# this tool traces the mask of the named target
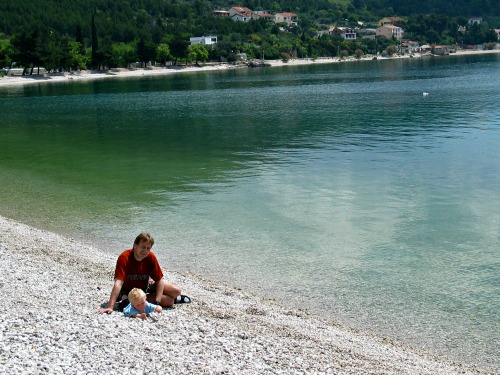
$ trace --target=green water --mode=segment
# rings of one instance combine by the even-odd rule
[[[0,90],[0,214],[83,239],[115,254],[128,246],[139,231],[150,230],[156,238],[155,249],[165,267],[227,282],[343,323],[420,346],[429,351],[494,370],[499,370],[500,289],[500,162],[498,156],[500,140],[500,55],[485,56],[385,61],[175,75],[170,77],[38,85]]]

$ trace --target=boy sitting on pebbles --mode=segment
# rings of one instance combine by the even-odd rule
[[[162,312],[162,307],[151,303],[146,301],[146,295],[144,291],[137,288],[133,288],[128,295],[128,300],[131,302],[124,308],[123,313],[127,316],[134,318],[138,318],[145,319],[153,312],[160,313]]]

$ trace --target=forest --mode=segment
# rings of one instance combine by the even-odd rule
[[[239,3],[223,0],[137,0],[133,2],[121,0],[33,0],[29,2],[3,0],[0,4],[0,67],[19,66],[32,69],[42,66],[49,70],[126,67],[136,63],[145,64],[150,61],[172,64],[205,61],[236,61],[242,52],[249,58],[284,59],[298,57],[323,57],[357,55],[395,52],[400,41],[383,37],[346,41],[338,36],[319,35],[333,25],[355,28],[362,34],[364,30],[376,28],[380,19],[389,16],[398,16],[401,20],[396,24],[405,30],[405,38],[427,44],[474,45],[496,42],[497,36],[492,29],[500,27],[500,8],[497,0],[421,0],[417,2],[402,0],[248,0]],[[213,16],[213,10],[227,10],[233,6],[244,6],[254,10],[264,10],[271,13],[294,12],[299,16],[298,24],[293,26],[262,20],[240,22]],[[189,37],[215,35],[219,41],[212,49],[201,45],[190,45]],[[482,17],[483,23],[468,25],[469,17]],[[458,32],[460,27],[467,32]]]

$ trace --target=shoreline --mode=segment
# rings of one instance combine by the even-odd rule
[[[164,270],[168,280],[178,284],[194,302],[164,311],[158,322],[126,318],[120,313],[98,315],[97,310],[108,298],[117,254],[105,253],[92,246],[51,232],[40,230],[0,216],[0,264],[4,276],[0,284],[8,308],[0,317],[0,371],[7,374],[56,373],[131,373],[144,372],[254,374],[299,373],[366,374],[490,374],[476,366],[455,363],[386,338],[378,337],[314,317],[299,307],[292,309],[284,307],[271,300],[264,300],[228,285],[219,284],[191,275]]]
[[[0,77],[0,88],[5,87],[15,87],[43,83],[70,82],[86,82],[98,79],[144,77],[167,76],[172,74],[183,73],[209,71],[215,71],[248,68],[246,65],[235,65],[224,63],[216,63],[199,67],[193,66],[186,66],[164,67],[144,68],[126,69],[122,68],[103,71],[90,71],[86,70],[77,72],[65,73],[55,73],[26,76],[10,76]],[[304,59],[295,59],[285,62],[278,60],[265,60],[264,62],[270,67],[309,65],[321,64],[346,63],[357,61],[372,61],[372,57],[367,57],[359,59],[351,57],[342,60],[332,57],[330,58]],[[447,56],[463,56],[495,53],[500,54],[500,49],[493,50],[461,50]],[[406,59],[411,57],[408,55],[384,57],[377,57],[377,60]],[[416,54],[413,58],[427,58],[432,56]],[[434,56],[438,58],[442,56]]]

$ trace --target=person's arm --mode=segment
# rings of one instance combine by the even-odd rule
[[[146,313],[142,313],[140,314],[136,313],[129,316],[132,318],[139,318],[143,319],[143,320],[147,318],[147,314]]]
[[[98,312],[101,314],[104,313],[108,313],[108,314],[112,313],[114,305],[116,302],[124,282],[123,281],[119,279],[115,279],[115,280],[110,296],[107,308],[100,309]]]
[[[164,287],[165,283],[163,277],[156,282],[155,301],[157,304],[161,305],[162,297],[164,293]]]

